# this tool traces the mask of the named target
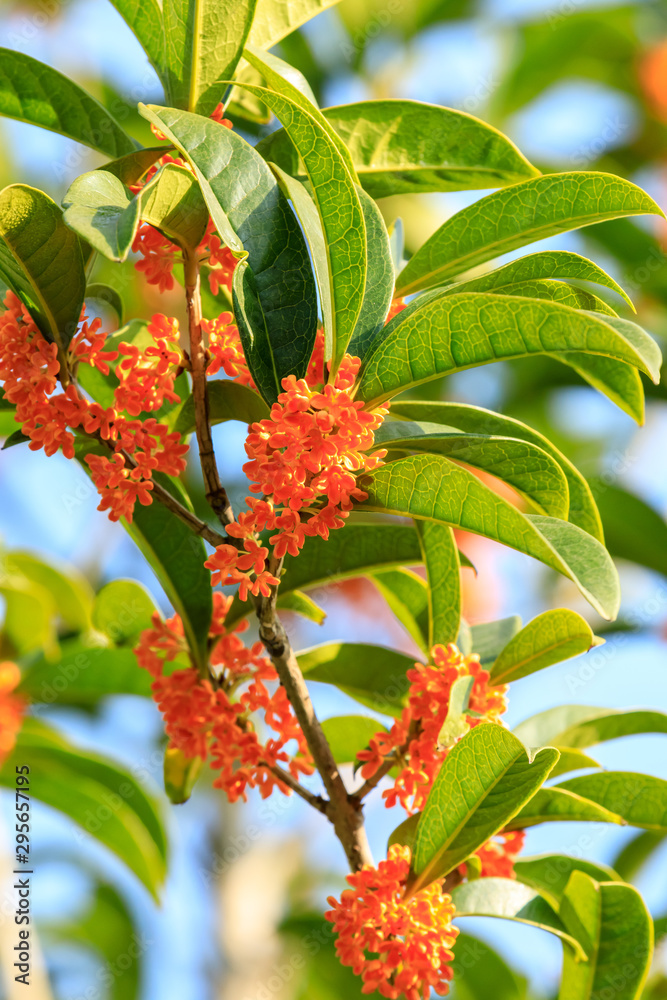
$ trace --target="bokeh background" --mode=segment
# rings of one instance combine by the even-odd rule
[[[341,888],[345,858],[321,818],[299,801],[282,797],[231,808],[202,780],[189,804],[169,809],[172,867],[161,908],[95,841],[52,810],[37,805],[33,819],[35,858],[34,902],[40,945],[51,986],[37,977],[31,989],[33,998],[159,1000],[338,1000],[359,996],[358,986],[332,962],[330,941],[306,914],[322,910],[327,893]],[[667,211],[667,4],[650,0],[617,6],[603,0],[345,0],[281,43],[280,53],[304,71],[323,106],[369,98],[402,97],[442,104],[480,116],[506,132],[543,170],[608,169],[641,184]],[[507,717],[511,725],[542,709],[568,702],[667,709],[667,388],[648,386],[647,417],[643,429],[557,363],[543,359],[488,366],[427,386],[434,398],[451,398],[500,409],[548,433],[595,483],[610,546],[618,561],[625,596],[620,621],[611,628],[590,619],[607,644],[590,654],[515,684]],[[86,475],[75,463],[17,446],[0,452],[0,536],[6,549],[27,549],[78,568],[96,588],[118,576],[138,578],[167,612],[165,597],[128,536],[99,512]],[[135,103],[163,101],[157,79],[129,30],[107,0],[40,0],[0,4],[0,45],[26,52],[72,76],[107,105],[137,139],[151,141]],[[641,324],[664,342],[667,326],[667,227],[657,219],[606,223],[549,240],[537,247],[575,250],[598,260],[633,296]],[[473,536],[459,538],[479,573],[465,570],[465,615],[472,623],[517,613],[527,620],[548,607],[566,604],[591,617],[572,586],[520,555]],[[94,713],[56,705],[44,715],[76,741],[119,760],[157,793],[162,783],[162,729],[156,709],[142,698],[110,698]],[[359,580],[328,587],[315,596],[328,615],[323,625],[288,620],[296,648],[345,637],[417,652],[370,582]],[[14,121],[0,120],[0,186],[20,180],[41,187],[59,202],[73,178],[103,160],[64,138]],[[556,993],[561,951],[555,940],[529,928],[468,918],[461,927],[491,944],[516,970],[514,992],[505,993],[501,975],[494,997],[550,997]],[[551,824],[528,833],[527,853],[557,850],[611,863],[632,834],[609,825]],[[381,204],[388,222],[402,218],[408,252],[422,243],[449,215],[486,192],[395,197]],[[131,266],[100,263],[98,275],[122,292],[129,316],[182,312],[179,291],[158,298]],[[667,776],[664,736],[639,736],[598,747],[594,755],[604,766]],[[216,429],[221,472],[234,497],[242,496],[243,425],[230,422]],[[667,844],[657,848],[636,878],[654,915],[667,911]],[[377,802],[368,809],[369,834],[377,855],[398,820]],[[314,683],[315,706],[323,717],[350,711],[346,697]],[[90,910],[101,892],[110,892],[118,916],[116,929],[106,930]],[[646,998],[667,997],[660,952]],[[10,1000],[22,990],[5,977],[0,994]],[[478,997],[462,980],[455,992],[461,1000]],[[195,490],[198,472],[192,463],[187,474]],[[9,803],[2,793],[2,817],[9,822]]]

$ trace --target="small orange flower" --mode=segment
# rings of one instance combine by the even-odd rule
[[[448,994],[452,971],[453,947],[459,930],[450,923],[455,911],[449,895],[443,893],[441,882],[435,882],[406,899],[405,885],[410,865],[410,848],[396,844],[389,848],[388,857],[376,867],[368,865],[346,877],[351,888],[344,891],[339,901],[332,897],[327,900],[333,908],[324,915],[332,924],[337,937],[336,950],[341,963],[352,968],[363,979],[362,993],[378,992],[391,1000],[418,1000],[429,997],[432,989],[442,996]]]
[[[20,681],[21,677],[20,671],[17,665],[11,662],[5,661],[0,664],[0,764],[10,754],[14,747],[22,724],[25,707],[25,703],[23,699],[13,693]]]
[[[498,877],[515,879],[514,864],[524,845],[525,839],[525,831],[514,831],[501,833],[488,841],[475,852],[481,863],[480,877]],[[467,876],[467,867],[465,863],[459,866],[459,871],[463,876]]]

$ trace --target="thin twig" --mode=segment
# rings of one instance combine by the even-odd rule
[[[310,805],[325,815],[327,815],[328,803],[325,799],[312,793],[299,783],[297,779],[293,778],[291,774],[278,765],[270,765],[266,764],[267,769],[281,782],[285,784]]]
[[[227,494],[220,481],[211,433],[208,392],[206,373],[207,362],[205,346],[203,342],[199,260],[195,252],[183,251],[186,301],[188,320],[190,369],[192,377],[195,427],[204,482],[206,499],[223,526],[233,523],[234,517],[232,507]]]

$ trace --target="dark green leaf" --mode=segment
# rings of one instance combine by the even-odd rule
[[[117,157],[134,151],[135,143],[124,131],[112,115],[99,102],[66,76],[26,54],[0,47],[0,114],[54,131],[112,157]]]
[[[358,192],[366,226],[367,244],[371,251],[369,254],[364,299],[352,337],[347,348],[349,354],[363,359],[377,336],[384,327],[394,293],[394,268],[386,225],[374,200],[359,187]]]
[[[461,931],[457,937],[454,952],[452,967],[454,971],[453,992],[454,1000],[482,1000],[486,997],[492,997],[496,1000],[526,1000],[526,981],[512,970],[498,954],[484,942]]]
[[[428,653],[429,647],[429,589],[422,577],[408,569],[398,568],[374,573],[372,577],[373,581],[395,615],[423,652]]]
[[[406,672],[414,667],[414,658],[385,647],[359,643],[327,643],[297,654],[300,667],[308,680],[332,684],[358,701],[378,712],[399,717],[404,707],[409,684]]]
[[[269,416],[269,410],[263,398],[255,391],[234,381],[221,379],[208,381],[209,412],[211,424],[216,424],[229,420],[237,420],[248,425],[259,421]],[[178,410],[173,423],[173,429],[184,435],[191,433],[195,430],[194,405],[191,394]]]

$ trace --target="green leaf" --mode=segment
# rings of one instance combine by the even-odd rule
[[[625,300],[630,307],[634,308],[628,295],[617,282],[595,263],[578,254],[566,251],[541,251],[512,261],[499,268],[463,282],[450,286],[447,293],[463,291],[490,291],[505,294],[515,294],[513,288],[526,282],[541,279],[561,279],[582,280],[594,283],[613,290]]]
[[[560,754],[559,760],[550,775],[551,778],[576,770],[601,767],[598,762],[580,750],[556,746]]]
[[[395,567],[415,565],[423,561],[417,533],[411,526],[373,523],[348,523],[343,530],[332,533],[327,541],[318,536],[307,537],[298,558],[286,555],[280,589],[281,594],[295,590],[306,590],[334,583],[338,581],[370,574],[376,571]],[[248,614],[248,606],[236,598],[226,618],[227,628]]]
[[[474,676],[463,676],[456,679],[452,685],[450,693],[447,714],[438,735],[437,743],[439,748],[450,748],[469,731],[470,727],[467,716],[470,696],[474,683]]]
[[[423,578],[410,570],[403,568],[375,572],[372,577],[374,583],[394,614],[422,651],[428,654],[430,648],[428,635],[429,623],[429,591]]]
[[[605,395],[640,425],[644,423],[644,392],[641,378],[637,370],[612,358],[573,352],[561,352],[551,357],[573,369],[580,377],[594,388]]]
[[[255,46],[269,50],[278,42],[322,11],[336,4],[340,0],[257,0],[256,10],[248,40]]]
[[[122,326],[124,322],[124,308],[122,299],[117,290],[105,284],[96,282],[86,284],[85,301],[99,303],[105,308],[110,309],[115,313],[118,326]]]
[[[449,752],[437,776],[419,820],[415,837],[411,875],[408,881],[408,892],[412,894],[451,871],[504,826],[536,792],[558,759],[558,752],[552,748],[542,748],[531,757],[517,738],[498,725],[483,723],[472,729]]]
[[[120,262],[126,259],[136,235],[141,213],[141,199],[131,194],[116,176],[100,168],[78,176],[68,190],[63,201],[65,210],[63,216],[66,224],[107,258]]]
[[[565,821],[607,823],[625,825],[623,818],[589,799],[559,786],[541,789],[506,826],[506,830],[522,829],[546,822],[561,822]]]
[[[599,884],[583,872],[575,870],[571,875],[561,903],[560,915],[571,931],[576,932],[588,955],[588,962],[577,962],[571,953],[565,950],[559,1000],[604,1000],[611,993],[616,1000],[636,1000],[640,995],[649,969],[653,946],[653,931],[651,918],[640,895],[633,887],[616,882]]]
[[[371,739],[380,732],[386,732],[386,728],[375,719],[365,716],[348,715],[329,718],[322,721],[322,728],[329,744],[335,761],[339,763],[348,763],[356,761],[357,752],[367,747]]]
[[[337,370],[355,329],[363,305],[367,270],[367,249],[365,223],[359,197],[345,159],[321,122],[294,101],[265,88],[245,85],[247,89],[265,102],[278,117],[302,158],[323,228],[328,264],[333,323],[333,342],[326,355],[332,358],[331,374]]]
[[[94,98],[66,76],[26,54],[0,47],[0,114],[54,131],[111,157],[117,157],[134,151],[135,143],[124,131],[109,111]]]
[[[515,727],[514,733],[526,744],[541,740],[561,746],[582,749],[610,740],[629,735],[648,733],[667,733],[667,714],[656,711],[613,709],[582,705],[563,705],[537,714]]]
[[[556,517],[566,518],[569,510],[569,492],[567,480],[560,464],[545,451],[532,443],[512,438],[483,434],[463,434],[447,431],[438,424],[385,421],[375,434],[375,445],[393,449],[444,455],[451,460],[481,469],[509,484],[540,513],[546,513]]]
[[[190,171],[170,162],[164,166],[144,188],[140,195],[141,211],[141,219],[158,229],[169,239],[183,249],[196,250],[205,234],[209,218],[209,214],[197,182]]]
[[[667,836],[667,832],[647,830],[635,835],[625,844],[614,858],[613,867],[622,881],[633,881],[645,864],[654,853],[664,842]]]
[[[454,888],[451,894],[457,917],[476,916],[494,917],[524,923],[556,935],[581,960],[585,960],[585,953],[579,942],[569,933],[555,910],[538,892],[516,880],[496,877],[489,877],[475,880]]]
[[[244,385],[228,380],[209,380],[208,385],[209,414],[211,424],[217,424],[230,420],[237,420],[245,424],[257,422],[269,416],[269,409],[262,397],[255,391]],[[191,433],[195,430],[194,404],[192,395],[189,395],[177,412],[173,422],[173,429],[184,435]]]
[[[563,232],[621,216],[644,214],[664,214],[650,197],[632,183],[611,174],[591,172],[567,172],[533,178],[483,198],[452,216],[436,232],[413,256],[397,279],[397,294],[405,295],[438,285],[484,262],[527,244]]]
[[[319,625],[323,624],[327,616],[326,612],[310,597],[301,591],[297,590],[278,595],[277,606],[279,610],[287,610],[306,618],[314,622]]]
[[[0,192],[0,276],[19,297],[46,339],[57,344],[60,351],[65,349],[76,331],[85,295],[84,256],[79,238],[65,225],[60,208],[45,193],[26,185],[14,184]]]
[[[132,524],[122,523],[148,562],[173,606],[182,619],[185,633],[195,661],[199,665],[207,662],[208,650],[208,633],[212,615],[212,591],[209,570],[203,565],[208,556],[202,539],[194,535],[188,527],[162,504],[155,502],[148,506],[136,505]],[[176,481],[157,474],[155,479],[172,493],[186,507],[190,507],[188,497]]]
[[[360,188],[357,188],[364,217],[368,247],[373,249],[369,254],[364,298],[354,331],[347,348],[349,354],[363,359],[385,324],[394,293],[394,270],[388,233],[383,217],[373,199]]]
[[[586,652],[593,646],[600,644],[586,621],[576,612],[562,608],[547,611],[532,620],[506,646],[495,661],[490,672],[490,681],[496,685],[518,680],[546,667]]]
[[[414,658],[385,647],[359,643],[338,643],[323,644],[298,653],[297,657],[302,671],[308,680],[332,684],[361,703],[380,713],[401,717],[410,683],[405,673],[414,667]]]
[[[364,487],[369,497],[360,508],[435,521],[477,533],[501,542],[538,559],[574,581],[592,606],[608,619],[616,616],[619,603],[618,577],[612,562],[604,547],[587,533],[570,523],[536,515],[525,515],[489,489],[472,474],[441,457],[421,455],[401,459],[388,464],[364,479]]]
[[[599,882],[618,881],[618,876],[615,870],[609,867],[578,858],[559,854],[545,854],[541,855],[520,857],[514,864],[514,871],[518,880],[540,892],[554,909],[558,910],[572,871],[582,871]]]
[[[4,574],[21,576],[45,589],[51,596],[55,602],[59,616],[65,624],[74,630],[84,630],[90,626],[93,597],[92,589],[87,579],[71,566],[65,567],[39,559],[31,553],[19,550],[12,550],[2,555],[2,569]]]
[[[619,816],[630,825],[657,831],[667,831],[667,781],[648,775],[630,772],[618,772],[608,771],[576,777],[554,786],[590,800]]]
[[[362,185],[374,199],[399,194],[490,188],[516,183],[539,173],[523,156],[510,140],[491,126],[468,114],[422,102],[389,99],[360,102],[328,108],[323,113],[348,147]],[[284,169],[299,172],[300,166],[283,134],[275,133],[262,142],[263,154],[279,163]]]
[[[577,309],[596,312],[615,317],[619,314],[597,295],[583,289],[569,285],[564,282],[545,279],[514,283],[507,291],[503,289],[496,289],[493,293],[502,295],[507,294],[553,301]]]
[[[26,719],[15,747],[4,763],[0,775],[0,783],[12,789],[15,785],[15,767],[28,761],[30,768],[30,791],[33,796],[64,813],[80,827],[110,849],[129,867],[155,898],[165,877],[166,837],[161,816],[156,803],[129,772],[102,757],[83,751],[68,743],[54,731],[32,719]]]
[[[167,78],[164,67],[165,57],[165,31],[162,13],[162,7],[158,0],[110,0],[137,38],[164,86],[166,86]]]
[[[386,336],[370,354],[361,376],[359,395],[370,408],[398,393],[435,378],[484,364],[545,353],[557,357],[560,352],[579,352],[611,358],[637,368],[655,380],[659,378],[661,356],[655,341],[634,324],[623,322],[623,329],[618,328],[619,320],[594,313],[582,312],[553,302],[484,293],[443,294],[439,292],[417,300],[387,326]]]
[[[591,534],[600,541],[604,541],[600,519],[592,492],[586,480],[566,456],[556,449],[546,437],[519,420],[468,404],[445,402],[424,402],[399,399],[392,402],[392,416],[415,421],[442,424],[455,427],[470,433],[489,434],[517,438],[532,443],[550,455],[560,466],[567,480],[570,500],[568,519]],[[618,365],[625,371],[634,371],[625,365]]]
[[[146,147],[108,162],[97,169],[113,174],[125,185],[134,185],[141,179],[148,169],[156,163],[171,148],[163,143],[159,146]]]
[[[428,584],[428,649],[437,644],[445,645],[456,640],[460,628],[461,612],[461,590],[459,554],[456,546],[452,529],[431,521],[416,521],[415,526],[419,536]]]
[[[165,88],[168,101],[178,107],[207,116],[211,114],[222,99],[226,81],[230,80],[241,56],[251,25],[255,8],[255,0],[163,0],[162,9],[163,14],[165,51],[164,62]]]
[[[526,1000],[526,981],[512,970],[498,954],[483,941],[462,932],[457,936],[452,965],[454,973],[454,987],[456,1000],[481,1000],[485,997],[492,997],[496,1000]]]
[[[103,697],[121,694],[151,698],[151,678],[147,671],[140,668],[131,648],[112,648],[94,643],[85,639],[76,638],[62,641],[60,645],[60,655],[54,658],[40,654],[24,673],[19,689],[33,701],[38,703],[72,705],[95,708]]]
[[[238,257],[246,253],[247,267],[254,277],[259,318],[270,339],[271,353],[268,360],[258,358],[253,348],[252,331],[241,324],[240,329],[248,362],[255,379],[263,377],[267,367],[275,367],[281,378],[289,374],[304,376],[312,352],[317,326],[317,296],[305,240],[298,223],[268,166],[244,140],[226,127],[202,117],[171,109],[147,108],[139,108],[177,147],[193,167],[209,210],[221,238]],[[263,389],[272,403],[280,389],[279,383]]]
[[[521,618],[517,616],[510,616],[505,618],[486,623],[479,623],[470,627],[470,639],[471,651],[479,656],[482,666],[488,669],[502,650],[521,629]],[[534,745],[538,745],[539,741],[535,741]]]
[[[151,627],[153,614],[158,611],[155,602],[146,588],[135,580],[127,579],[116,579],[104,586],[97,595],[92,614],[92,622],[96,629],[108,637],[116,645],[133,644],[141,631]]]
[[[57,655],[57,646],[55,628],[57,608],[53,595],[43,586],[20,575],[3,574],[0,583],[0,594],[4,600],[4,618],[0,636],[3,648],[3,657],[9,656],[13,659],[41,649],[50,657]]]
[[[603,521],[607,547],[613,556],[631,561],[667,576],[667,524],[658,512],[638,497],[617,486],[607,483],[602,478],[590,481]]]

